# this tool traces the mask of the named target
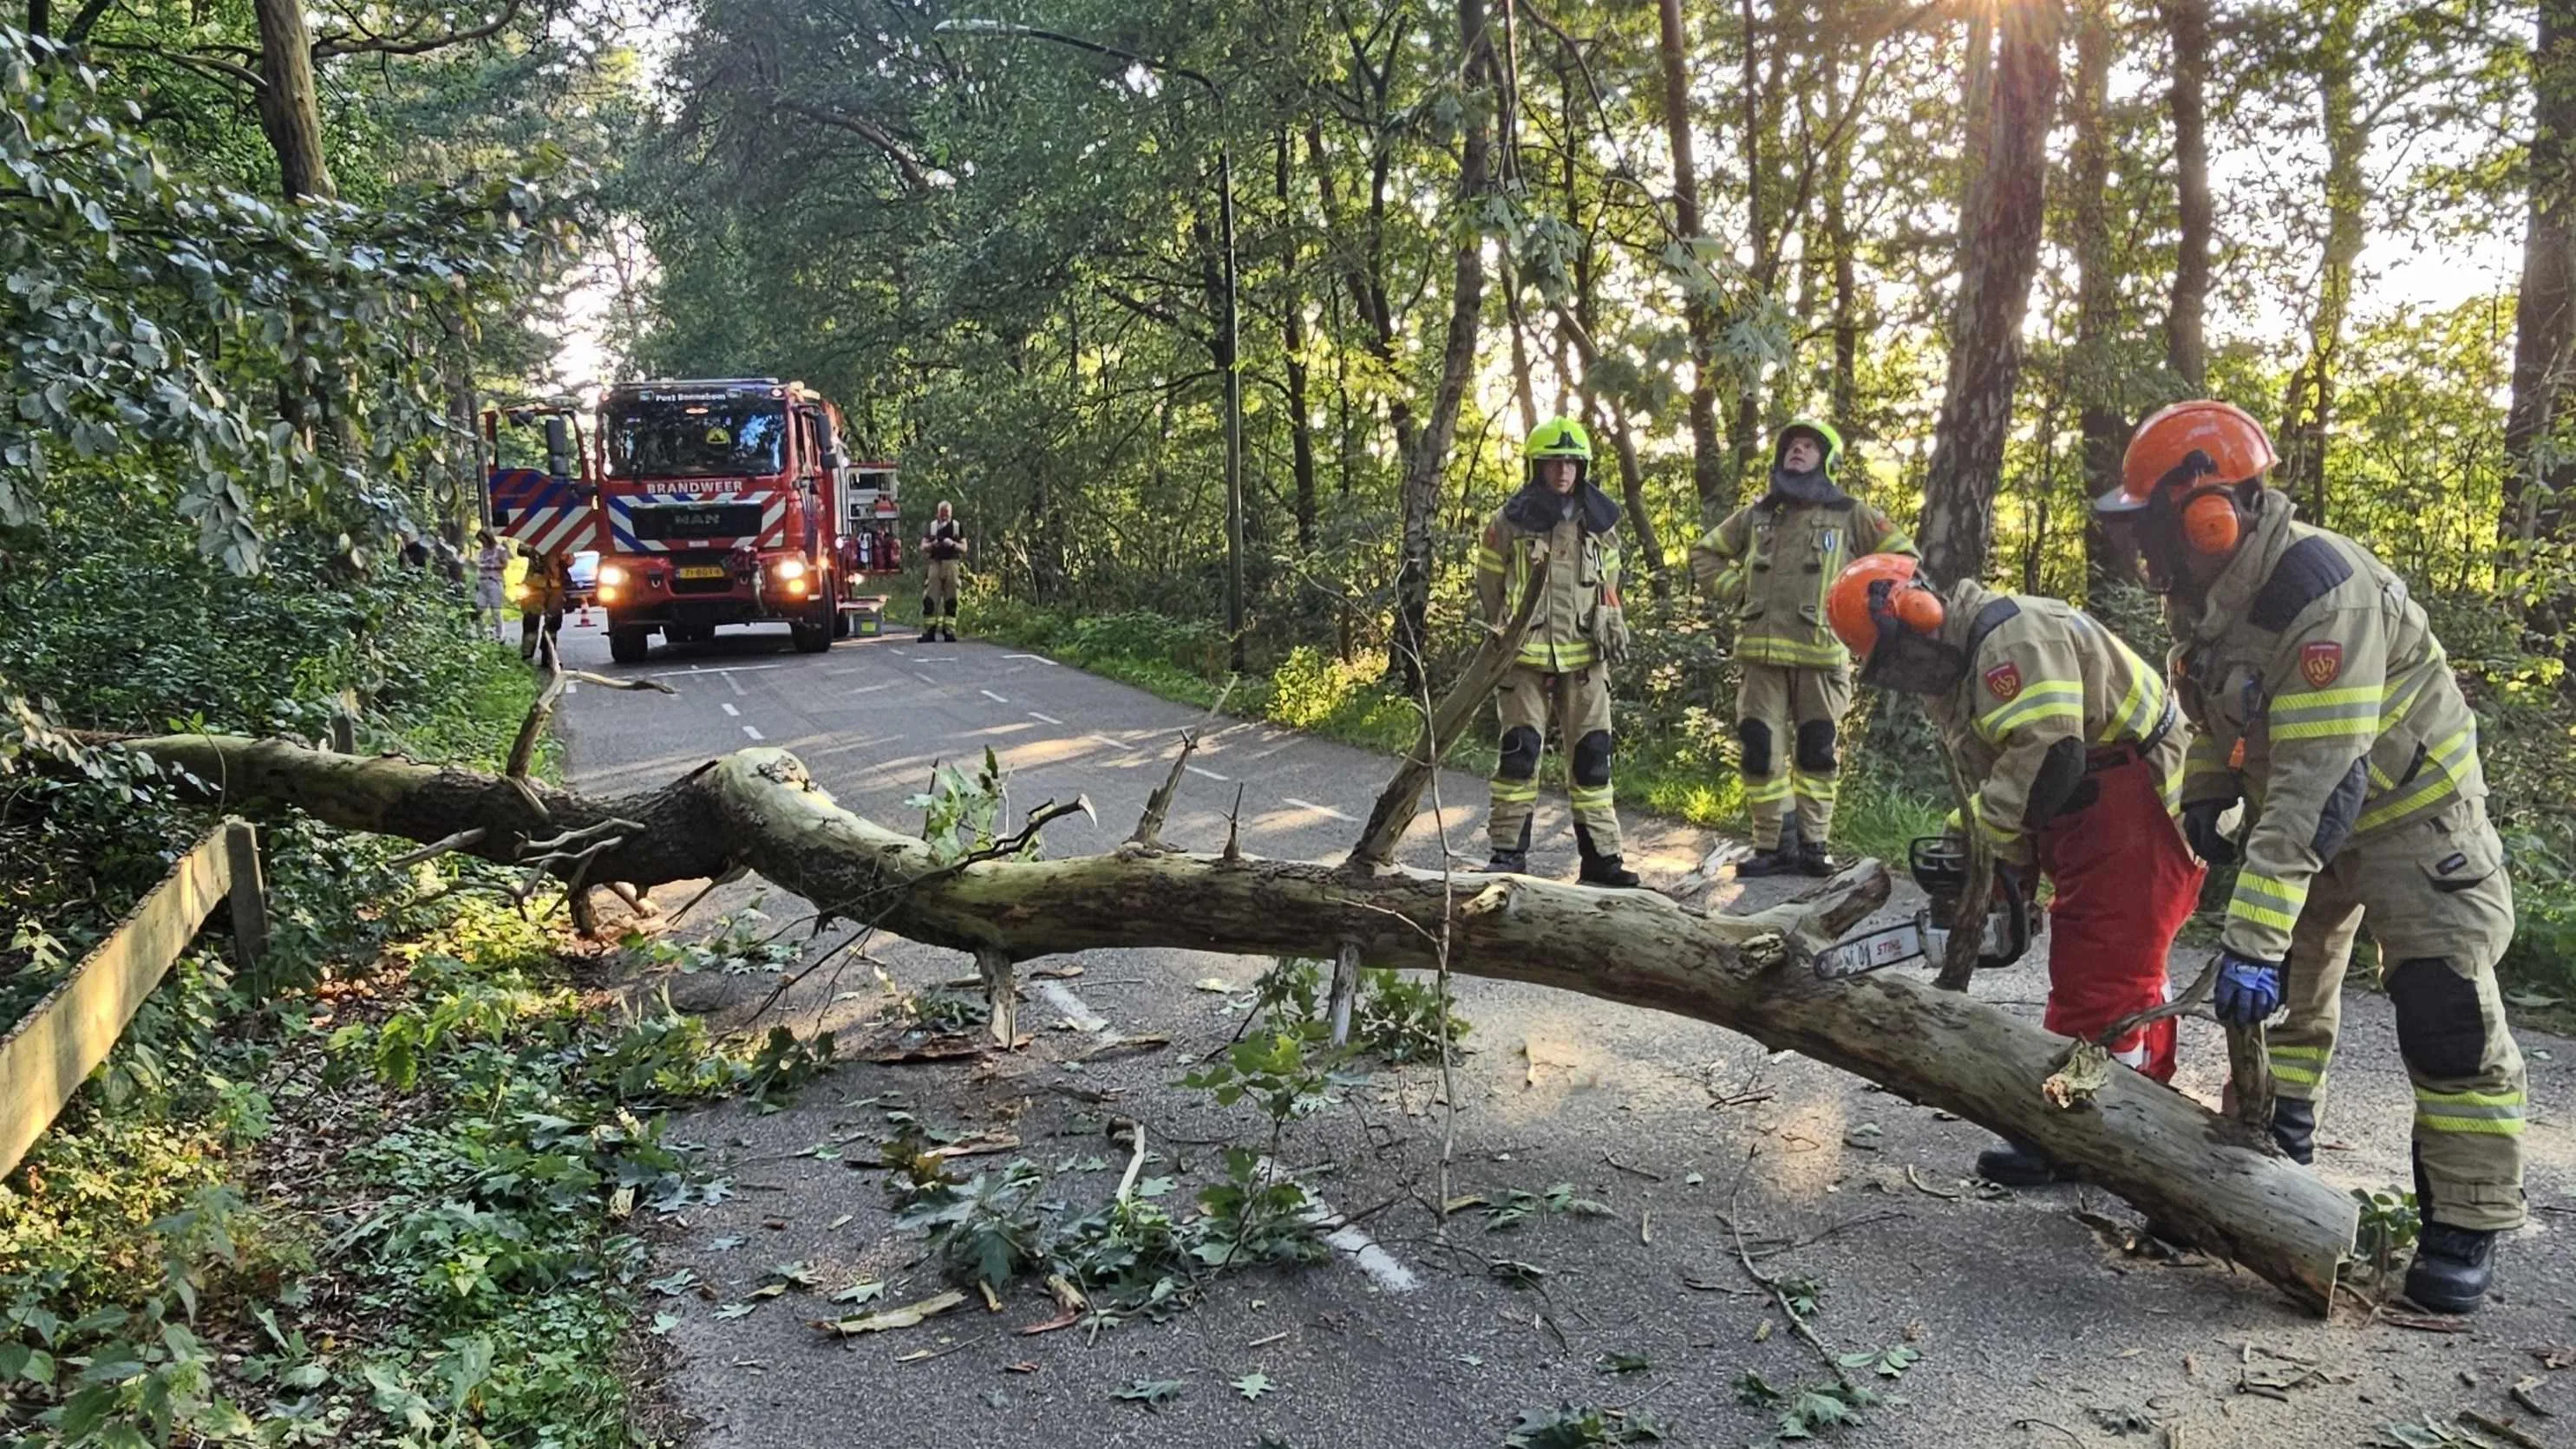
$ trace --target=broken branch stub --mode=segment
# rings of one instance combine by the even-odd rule
[[[190,771],[226,807],[261,798],[298,805],[329,823],[431,842],[481,824],[496,827],[473,852],[490,853],[528,824],[523,785],[564,829],[621,817],[648,825],[593,858],[591,874],[646,886],[747,867],[811,902],[865,901],[882,928],[929,944],[1020,959],[1098,949],[1169,947],[1259,956],[1322,956],[1348,941],[1373,965],[1434,970],[1442,920],[1450,921],[1450,969],[1691,1016],[1812,1057],[2026,1142],[2322,1312],[2355,1232],[2356,1208],[2348,1196],[2274,1152],[2266,1137],[2134,1072],[2115,1071],[2088,1100],[2061,1111],[2040,1096],[2066,1040],[1975,1000],[1889,971],[1827,982],[1808,969],[1815,954],[1888,898],[1885,868],[1864,860],[1800,901],[1743,917],[1703,915],[1649,891],[1606,892],[1523,877],[1498,878],[1451,911],[1442,876],[1390,865],[1362,875],[1336,865],[1131,850],[1058,860],[995,859],[944,867],[926,843],[842,810],[785,751],[746,749],[660,790],[609,800],[399,759],[359,759],[280,741],[187,735],[130,742]]]

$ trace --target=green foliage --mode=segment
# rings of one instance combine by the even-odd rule
[[[929,790],[906,798],[905,805],[924,810],[923,839],[931,846],[934,859],[941,865],[954,865],[977,853],[992,851],[997,839],[996,826],[1009,806],[1002,772],[994,752],[986,747],[979,770],[971,776],[953,765],[936,765]],[[1033,857],[1036,843],[1032,838],[1023,852],[1023,858]]]
[[[1665,1442],[1667,1437],[1660,1425],[1642,1413],[1630,1410],[1606,1409],[1561,1402],[1551,1409],[1523,1410],[1503,1441],[1507,1449],[1586,1449],[1591,1446]]]

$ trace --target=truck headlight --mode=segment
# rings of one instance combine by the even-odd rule
[[[784,580],[794,580],[802,578],[808,572],[805,563],[800,559],[790,557],[781,561],[774,567],[778,577]]]
[[[597,584],[603,588],[616,588],[624,586],[629,579],[626,570],[617,564],[603,565],[597,572]]]

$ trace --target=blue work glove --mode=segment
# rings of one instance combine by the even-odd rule
[[[2217,799],[2193,802],[2184,806],[2181,817],[2184,834],[2193,852],[2211,866],[2225,865],[2237,860],[2238,852],[2233,842],[2227,838],[2220,825],[2220,817],[2237,802],[2231,800]]]
[[[2280,1008],[2285,983],[2282,965],[2244,957],[2224,947],[2219,955],[2219,973],[2212,1002],[2215,1015],[2222,1024],[2241,1027],[2259,1024]]]

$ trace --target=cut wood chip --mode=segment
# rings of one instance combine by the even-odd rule
[[[947,1312],[965,1303],[969,1296],[962,1291],[952,1290],[927,1299],[877,1313],[835,1320],[813,1320],[812,1327],[839,1337],[850,1337],[916,1326],[930,1318]]]
[[[919,1155],[926,1159],[942,1160],[994,1154],[1018,1149],[1022,1144],[1018,1136],[1008,1133],[989,1133],[930,1148]]]
[[[1085,1063],[1106,1058],[1158,1050],[1171,1044],[1168,1036],[1155,1034],[1119,1037],[1103,1043],[1071,1059]]]
[[[900,1045],[860,1054],[858,1060],[874,1064],[916,1064],[967,1059],[979,1056],[985,1049],[982,1038],[958,1036],[935,1038],[906,1046]]]
[[[1081,1318],[1078,1310],[1067,1308],[1051,1318],[1024,1326],[1015,1331],[1020,1336],[1035,1336],[1073,1326]]]

